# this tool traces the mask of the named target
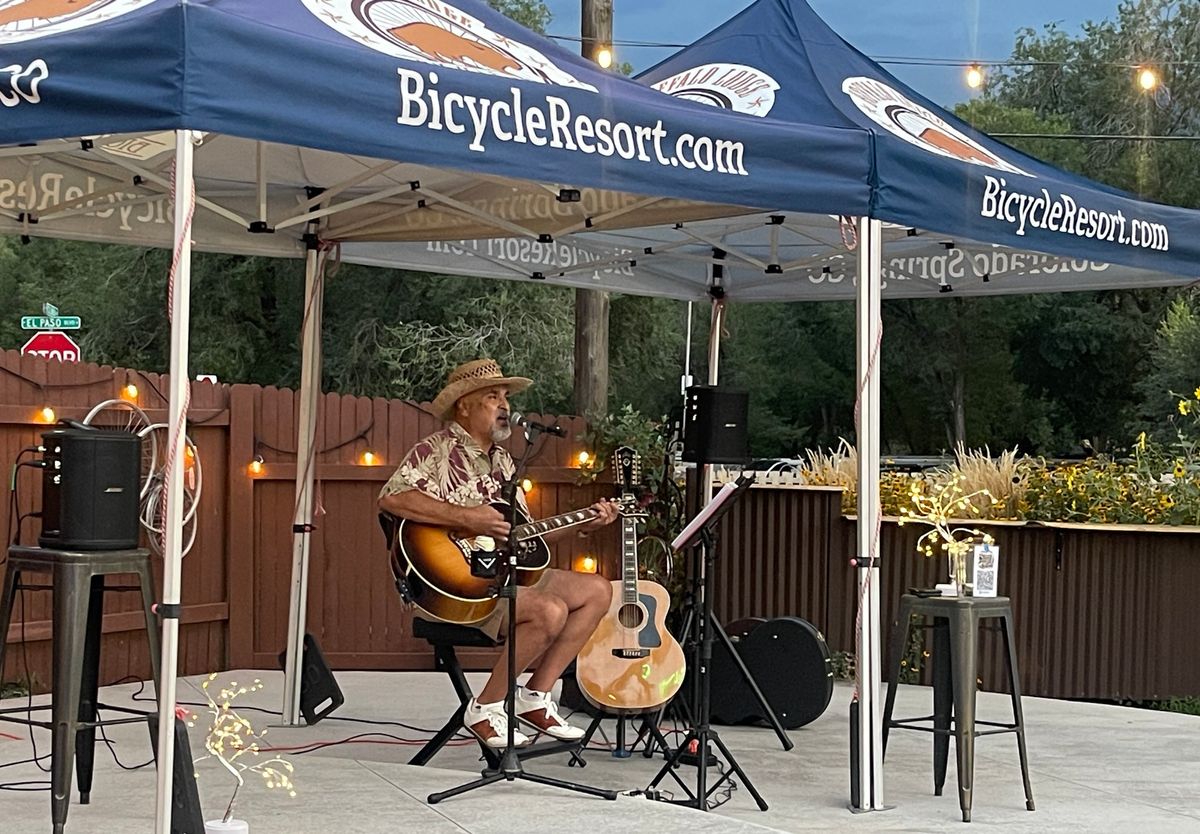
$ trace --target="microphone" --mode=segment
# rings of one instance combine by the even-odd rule
[[[568,434],[568,430],[560,426],[556,425],[549,426],[529,419],[524,415],[517,411],[511,411],[509,417],[510,423],[520,426],[528,430],[532,430],[549,434],[565,438]]]

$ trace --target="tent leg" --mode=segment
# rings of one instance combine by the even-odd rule
[[[296,496],[293,520],[293,555],[282,718],[284,726],[300,724],[302,648],[306,624],[307,590],[312,524],[313,492],[316,454],[314,446],[318,399],[320,395],[322,358],[321,349],[324,264],[313,241],[309,246],[306,259],[305,311],[302,340],[302,367],[297,444]]]
[[[169,433],[166,473],[166,507],[162,598],[160,605],[162,624],[160,659],[161,676],[157,691],[159,720],[157,749],[156,834],[170,834],[173,795],[174,741],[179,623],[178,617],[181,577],[186,419],[190,388],[188,365],[190,301],[191,229],[195,203],[193,176],[193,132],[179,129],[176,134],[174,183],[174,223],[175,255],[169,290],[171,326],[170,356]]]
[[[859,259],[856,312],[858,399],[856,406],[858,477],[858,516],[856,546],[857,575],[860,594],[856,630],[856,690],[859,732],[854,742],[857,746],[858,810],[883,810],[882,708],[881,693],[879,537],[882,517],[879,489],[880,431],[880,388],[879,359],[882,335],[881,314],[881,222],[863,217],[859,222],[858,241]]]

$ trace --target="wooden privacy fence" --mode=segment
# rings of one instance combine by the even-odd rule
[[[194,674],[229,668],[276,668],[285,644],[292,556],[297,396],[293,390],[195,382],[191,387],[189,434],[197,447],[203,473],[196,544],[183,561],[180,673]],[[312,533],[307,630],[316,636],[333,668],[380,669],[433,668],[428,645],[411,637],[411,616],[399,603],[390,574],[376,512],[376,495],[406,450],[421,437],[441,427],[440,421],[416,404],[393,400],[324,394],[320,399],[317,426],[315,529]],[[136,403],[153,422],[165,422],[169,379],[163,375],[88,364],[65,364],[9,352],[0,353],[0,461],[10,464],[23,449],[37,445],[48,426],[41,410],[50,405],[57,418],[81,419],[96,402],[119,397],[129,382],[138,386]],[[582,418],[561,418],[569,437],[540,437],[527,474],[535,484],[528,501],[535,516],[551,515],[588,504],[613,490],[606,484],[579,486],[570,462],[581,446],[575,438],[586,426]],[[50,594],[31,590],[17,599],[17,618],[9,630],[4,680],[23,679],[26,665],[37,689],[46,689],[50,679]],[[150,674],[136,594],[107,594],[103,624],[101,684]],[[22,468],[15,478],[17,510],[23,516],[41,509],[40,469]],[[615,534],[593,536],[587,541],[603,572],[614,576],[618,554]],[[578,539],[570,538],[552,547],[556,566],[569,567]],[[21,526],[21,542],[36,543],[40,521],[30,516]],[[14,537],[7,512],[0,525],[6,544]],[[254,474],[248,466],[258,455],[263,461],[262,471]],[[374,465],[363,465],[363,453],[370,450],[378,457]],[[523,451],[523,438],[509,441],[516,455]],[[467,655],[476,666],[485,658]],[[161,559],[153,560],[160,578]]]
[[[1200,586],[1200,539],[1195,530],[1008,524],[991,527],[1002,551],[998,591],[1013,598],[1023,687],[1028,694],[1078,698],[1154,698],[1200,694],[1200,608],[1194,604],[1194,589]],[[297,397],[292,390],[193,382],[188,426],[204,469],[196,545],[183,563],[180,668],[185,675],[241,667],[276,668],[285,643],[292,555]],[[376,517],[375,496],[406,449],[440,423],[420,406],[400,401],[325,394],[319,399],[315,530],[312,534],[307,625],[335,669],[431,669],[429,647],[411,636],[411,614],[403,610],[394,590]],[[854,519],[842,517],[838,490],[771,486],[751,489],[723,523],[715,572],[717,610],[726,622],[748,616],[800,615],[821,627],[833,649],[853,651],[857,587],[849,560],[854,551]],[[78,419],[101,400],[119,397],[128,382],[138,385],[137,403],[155,423],[166,421],[166,376],[93,365],[63,364],[7,352],[0,354],[0,461],[10,463],[47,428],[41,409],[51,406],[57,416]],[[613,490],[610,485],[579,486],[571,465],[584,424],[580,418],[564,418],[569,438],[542,437],[528,473],[535,485],[529,500],[535,516],[546,516],[588,504]],[[28,591],[17,600],[17,619],[9,630],[5,680],[23,678],[26,664],[40,690],[50,683],[50,594]],[[918,529],[885,521],[880,546],[884,621],[890,624],[898,598],[909,586],[929,587],[945,575],[942,560],[923,559],[913,551]],[[150,674],[136,595],[110,594],[103,623],[102,683]],[[15,477],[17,512],[26,515],[40,508],[40,469],[22,468]],[[604,575],[618,576],[616,530],[587,539]],[[989,648],[980,667],[984,687],[1003,688],[998,653]],[[577,539],[569,538],[553,547],[555,565],[568,568]],[[38,520],[33,516],[21,526],[22,542],[36,543]],[[14,535],[5,512],[0,527],[6,543]],[[488,658],[469,653],[464,660],[478,668]],[[362,465],[368,449],[379,457],[375,465]],[[252,474],[249,464],[258,455],[263,471]]]

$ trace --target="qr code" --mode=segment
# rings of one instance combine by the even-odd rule
[[[976,574],[975,581],[975,590],[978,595],[993,595],[995,592],[995,572],[991,570],[981,570]]]

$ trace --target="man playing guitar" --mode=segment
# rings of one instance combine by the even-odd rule
[[[522,391],[533,383],[525,377],[505,377],[494,359],[478,359],[456,367],[433,403],[433,411],[448,421],[448,427],[421,440],[409,451],[379,495],[378,508],[398,517],[458,530],[464,534],[505,539],[511,530],[507,519],[490,504],[500,499],[501,482],[513,477],[516,463],[500,444],[510,436],[508,395]],[[518,588],[516,635],[517,675],[537,660],[537,669],[516,695],[515,715],[533,728],[561,740],[579,740],[585,733],[560,717],[549,691],[583,646],[611,605],[612,583],[600,576],[547,568],[536,585]],[[507,685],[507,652],[502,652],[485,686],[466,708],[463,725],[489,747],[502,749],[506,745],[507,723],[503,701]],[[617,505],[602,501],[591,506],[597,516],[579,529],[588,530],[611,524],[617,517]],[[476,625],[494,638],[501,633],[507,606],[500,604],[493,616]],[[548,541],[571,531],[558,529],[542,536]],[[528,744],[530,739],[518,730],[514,735],[518,745]],[[525,509],[524,491],[517,489],[518,503]]]

